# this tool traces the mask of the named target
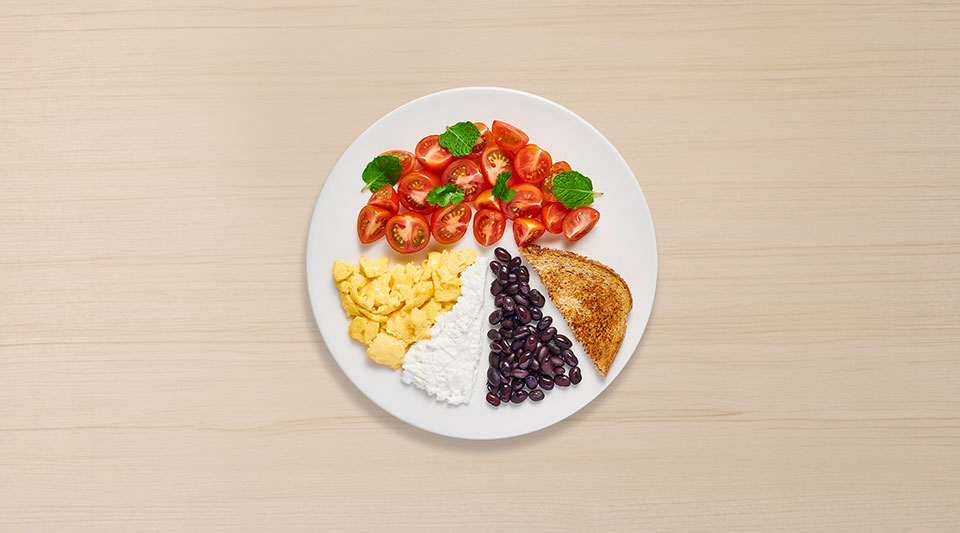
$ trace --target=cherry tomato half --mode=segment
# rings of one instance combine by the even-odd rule
[[[559,202],[551,202],[543,205],[541,218],[547,231],[557,234],[563,232],[563,221],[565,217],[571,210]]]
[[[386,239],[391,248],[400,253],[411,253],[419,251],[426,247],[430,239],[430,229],[426,219],[422,214],[408,212],[392,216],[386,223]]]
[[[464,157],[473,160],[479,160],[486,147],[495,146],[495,141],[493,135],[486,126],[486,125],[480,122],[474,122],[474,125],[478,128],[480,135],[473,148],[472,152]]]
[[[514,154],[529,141],[529,137],[521,130],[507,123],[495,120],[492,124],[492,132],[497,145],[510,154]]]
[[[417,145],[415,149],[416,159],[427,169],[433,172],[440,173],[453,159],[453,155],[439,144],[438,139],[439,135],[431,135],[422,139]]]
[[[500,212],[488,209],[480,209],[474,218],[473,229],[473,233],[476,240],[481,245],[488,246],[493,244],[500,240],[504,233],[506,222],[504,215]]]
[[[478,166],[474,161],[467,159],[458,159],[450,163],[444,171],[441,177],[441,183],[446,184],[451,181],[458,187],[464,191],[465,197],[465,201],[473,201],[485,183],[484,178]]]
[[[528,144],[517,152],[514,162],[514,167],[519,177],[524,181],[529,183],[540,184],[550,173],[552,163],[552,159],[549,153],[538,146],[534,144]]]
[[[532,218],[540,216],[542,198],[542,194],[540,190],[537,186],[527,183],[523,183],[511,188],[517,193],[509,203],[505,205],[502,211],[506,217],[511,219],[520,218]]]
[[[550,169],[549,175],[545,178],[541,184],[541,188],[544,199],[544,203],[551,202],[558,202],[557,198],[552,194],[553,184],[553,180],[556,175],[562,172],[571,171],[572,169],[568,163],[564,161],[560,161],[553,164]]]
[[[498,198],[493,197],[491,188],[480,192],[477,196],[474,201],[475,208],[478,210],[483,209],[490,209],[498,211],[502,211],[502,203]]]
[[[589,232],[596,224],[599,219],[600,215],[596,209],[586,206],[582,206],[572,211],[565,216],[563,222],[563,232],[566,238],[571,242],[579,240]]]
[[[469,205],[465,203],[461,203],[456,205],[450,205],[438,208],[432,215],[430,224],[433,237],[442,244],[451,244],[459,240],[467,232],[472,214],[472,211]]]
[[[399,196],[391,185],[383,185],[374,192],[368,201],[368,205],[376,206],[387,210],[391,212],[391,214],[396,214],[399,210]]]
[[[401,150],[390,150],[379,155],[389,155],[397,157],[400,161],[401,165],[401,176],[413,170],[416,160],[413,154],[407,151]]]
[[[402,177],[398,183],[399,202],[408,209],[417,213],[426,214],[432,213],[436,208],[436,206],[428,204],[426,200],[427,194],[436,187],[440,185],[439,181],[436,176],[427,171],[413,171]]]
[[[513,230],[515,241],[518,247],[525,246],[537,240],[544,234],[545,228],[541,222],[531,218],[518,218],[513,221]]]
[[[480,160],[481,167],[488,183],[492,186],[495,185],[497,177],[500,173],[507,171],[513,173],[513,166],[511,160],[504,150],[494,145],[487,148],[483,153]]]
[[[384,235],[387,223],[392,215],[390,211],[373,205],[366,205],[359,212],[357,223],[357,231],[359,239],[362,243],[366,244],[374,242]]]

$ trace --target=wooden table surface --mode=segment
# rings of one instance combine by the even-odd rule
[[[50,2],[0,0],[0,529],[353,529],[484,530],[550,524],[562,529],[693,529],[958,530],[960,520],[960,5],[951,2],[647,4],[438,3],[420,8],[315,2]],[[657,230],[661,270],[655,307],[639,351],[609,390],[576,416],[536,434],[495,442],[470,442],[429,435],[390,417],[360,394],[333,363],[313,320],[303,279],[306,233],[317,193],[344,148],[375,119],[408,100],[443,88],[496,84],[538,93],[574,110],[603,131],[633,167],[647,198]]]

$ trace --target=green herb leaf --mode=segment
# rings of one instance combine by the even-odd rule
[[[465,121],[447,127],[445,132],[439,136],[438,143],[456,157],[462,157],[471,153],[476,142],[480,138],[480,133],[477,127],[471,122]]]
[[[397,183],[401,173],[401,163],[398,157],[389,155],[381,155],[373,159],[366,167],[363,171],[362,176],[365,185],[361,191],[369,188],[373,193],[383,185],[393,185]]]
[[[563,205],[571,209],[575,209],[592,203],[595,197],[604,193],[594,192],[592,182],[589,178],[575,171],[567,171],[558,174],[553,180],[553,187],[552,192]]]
[[[426,196],[426,202],[431,205],[439,206],[456,205],[462,203],[465,197],[464,191],[451,182],[447,184],[435,187]]]
[[[492,195],[496,198],[509,203],[516,195],[516,191],[507,187],[507,181],[512,177],[511,172],[506,171],[498,174],[496,183],[493,188]]]

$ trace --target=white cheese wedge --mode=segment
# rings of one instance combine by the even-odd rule
[[[462,283],[460,296],[451,310],[439,316],[430,331],[430,338],[418,341],[409,348],[403,361],[401,379],[404,383],[413,384],[438,400],[454,404],[465,404],[469,402],[475,382],[477,368],[482,356],[485,320],[483,314],[488,268],[485,260],[479,259],[459,277]]]

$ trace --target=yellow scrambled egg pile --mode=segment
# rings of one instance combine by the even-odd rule
[[[376,362],[397,369],[401,365],[408,347],[418,340],[429,338],[429,331],[439,315],[451,309],[460,295],[460,275],[477,260],[475,249],[432,251],[421,264],[411,263],[389,267],[389,258],[371,259],[361,257],[358,265],[335,261],[333,268],[335,283],[340,293],[341,304],[348,318],[355,317],[349,326],[350,336],[367,345],[367,355]]]

